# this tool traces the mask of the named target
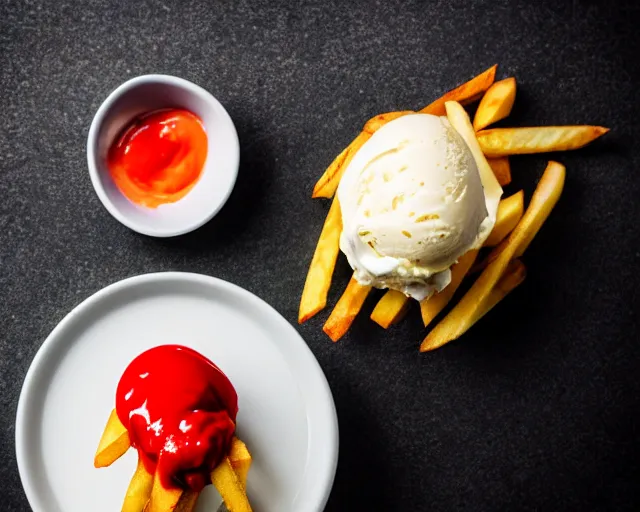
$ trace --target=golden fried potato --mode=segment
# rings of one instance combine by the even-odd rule
[[[184,491],[181,489],[176,488],[168,489],[162,485],[160,476],[157,471],[153,478],[153,482],[150,495],[143,512],[173,512],[176,508]]]
[[[421,344],[420,351],[424,352],[435,349],[457,338],[469,328],[486,309],[491,292],[504,273],[510,261],[517,257],[521,246],[527,246],[548,217],[558,200],[563,190],[566,172],[565,167],[557,162],[550,161],[537,187],[529,205],[523,217],[511,234],[501,245],[502,248],[499,255],[482,273],[470,289],[442,321],[438,323]]]
[[[94,467],[99,468],[109,466],[123,455],[130,448],[130,442],[129,433],[119,419],[116,410],[113,408],[100,440],[99,445],[94,458]]]
[[[233,437],[231,448],[230,447],[229,459],[234,470],[237,474],[244,487],[246,487],[246,485],[248,474],[252,461],[252,457],[244,442],[236,437]]]
[[[183,492],[173,512],[194,512],[200,493],[190,490]]]
[[[316,198],[320,197],[329,198],[333,197],[338,187],[341,178],[344,172],[357,152],[362,146],[372,135],[363,131],[351,143],[332,163],[318,181],[315,186],[312,194],[312,198]],[[340,157],[344,154],[344,158]]]
[[[522,190],[506,198],[501,200],[498,206],[496,222],[492,231],[483,244],[486,247],[494,247],[501,243],[504,238],[513,230],[520,220],[524,212],[524,193]]]
[[[435,318],[447,305],[450,301],[475,261],[479,251],[477,250],[470,250],[458,259],[458,262],[451,267],[451,281],[449,285],[441,291],[436,293],[430,297],[423,300],[420,304],[422,320],[425,326],[428,326]]]
[[[229,512],[250,512],[252,510],[247,497],[244,485],[234,470],[231,463],[227,457],[211,473],[212,484],[216,487],[223,499]]]
[[[333,179],[339,172],[344,162],[350,151],[351,145],[355,142],[355,138],[332,162],[315,185],[312,194],[312,198],[322,197],[321,192],[323,188],[328,186],[329,181]]]
[[[340,208],[337,198],[334,198],[326,219],[311,262],[305,283],[300,303],[298,321],[302,323],[309,319],[325,307],[327,295],[332,281],[332,277],[339,251],[339,241],[342,228],[342,222]]]
[[[151,493],[154,481],[154,475],[148,472],[145,467],[143,461],[139,457],[137,466],[126,493],[122,508],[122,512],[142,512],[150,498]]]
[[[445,103],[449,101],[455,101],[463,105],[469,104],[481,98],[482,96],[494,82],[497,65],[496,64],[471,80],[448,92],[427,106],[420,110],[420,113],[433,114],[431,115],[443,116],[446,114]]]
[[[375,322],[382,327],[386,329],[391,325],[400,321],[404,316],[408,310],[409,304],[409,297],[402,293],[396,290],[387,290],[374,309],[370,317]]]
[[[576,125],[574,126],[557,126],[514,128],[499,128],[484,130],[477,133],[478,140],[485,155],[492,158],[518,154],[525,154],[571,150],[581,148],[610,130],[602,126]]]
[[[398,118],[406,115],[416,113],[413,111],[398,111],[394,112],[391,112],[380,114],[370,119],[364,126],[363,131],[371,134],[375,133],[378,129],[389,122]]]
[[[473,121],[473,127],[477,131],[505,118],[510,114],[515,100],[516,92],[516,78],[510,77],[492,84],[481,99]]]
[[[370,286],[361,285],[352,277],[344,292],[326,322],[323,328],[324,332],[336,343],[348,330],[362,307],[366,298],[371,290]]]
[[[494,174],[498,182],[501,186],[505,186],[509,184],[512,180],[511,176],[510,163],[508,157],[500,157],[496,158],[488,158],[486,159]]]

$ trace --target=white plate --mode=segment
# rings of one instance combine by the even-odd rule
[[[114,284],[93,295],[68,314],[44,342],[27,373],[19,401],[16,425],[16,448],[19,471],[29,501],[34,512],[112,512],[119,510],[137,459],[133,449],[109,468],[94,469],[93,457],[104,426],[114,403],[117,383],[125,367],[136,355],[153,346],[175,343],[191,347],[214,361],[232,381],[239,396],[238,435],[248,444],[254,460],[248,479],[248,494],[256,511],[322,511],[331,489],[337,463],[338,435],[336,412],[328,384],[315,358],[294,328],[272,308],[251,293],[225,281],[197,274],[163,273],[135,277]],[[214,512],[221,500],[217,492],[209,485],[199,500],[197,512]]]

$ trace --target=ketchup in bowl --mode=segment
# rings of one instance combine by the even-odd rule
[[[137,356],[127,367],[118,384],[116,396],[116,411],[121,422],[128,430],[132,446],[137,449],[140,457],[149,473],[158,475],[164,488],[180,488],[198,491],[211,482],[210,473],[228,453],[235,430],[235,422],[238,409],[236,392],[229,380],[215,364],[194,350],[178,345],[166,345],[153,348]]]
[[[178,201],[190,191],[201,176],[207,155],[208,145],[207,135],[202,121],[191,112],[181,109],[165,109],[144,114],[136,118],[126,126],[109,150],[107,161],[110,173],[119,190],[131,201],[142,206],[154,208],[162,204]]]

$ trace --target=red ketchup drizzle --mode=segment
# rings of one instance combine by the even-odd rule
[[[129,365],[121,377],[116,394],[116,408],[119,419],[128,430],[132,445],[136,448],[148,471],[159,475],[162,485],[166,488],[179,488],[199,491],[210,482],[210,474],[229,451],[235,428],[235,422],[238,409],[236,392],[229,380],[215,364],[194,350],[178,345],[166,345],[150,349],[136,357]]]

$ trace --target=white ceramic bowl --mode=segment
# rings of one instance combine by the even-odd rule
[[[90,127],[87,144],[88,166],[92,183],[100,200],[113,217],[128,227],[142,234],[158,237],[172,237],[189,232],[208,222],[222,207],[228,198],[236,181],[239,164],[239,143],[237,133],[230,117],[222,105],[209,93],[200,87],[184,79],[166,75],[145,75],[128,80],[111,93],[98,110]],[[202,119],[208,138],[208,152],[202,175],[190,192],[177,202],[165,204],[153,209],[135,205],[123,195],[112,180],[107,165],[107,153],[114,140],[128,123],[138,115],[163,108],[182,108],[190,111]]]

